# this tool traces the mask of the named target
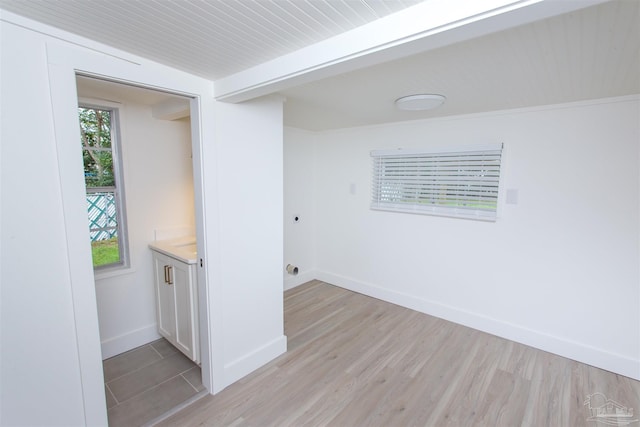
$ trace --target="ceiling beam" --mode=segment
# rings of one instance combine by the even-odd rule
[[[577,1],[555,0],[459,0],[454,3],[450,0],[429,0],[334,37],[221,79],[214,81],[214,97],[220,101],[237,103],[303,84],[430,50],[520,25],[601,3],[610,0],[583,0]]]

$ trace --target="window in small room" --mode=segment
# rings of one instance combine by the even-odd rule
[[[81,144],[84,167],[84,175],[88,213],[89,235],[91,242],[93,265],[96,270],[115,267],[124,267],[128,265],[123,189],[117,138],[117,110],[86,106],[82,106],[78,109],[81,134]]]
[[[489,221],[496,221],[502,152],[502,144],[487,145],[454,149],[450,148],[439,150],[394,150],[372,151],[373,165],[371,209],[475,219]]]

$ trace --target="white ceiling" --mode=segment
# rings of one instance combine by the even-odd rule
[[[95,0],[0,0],[0,7],[6,10],[102,43],[211,80],[216,80],[342,33],[421,2],[422,0],[230,0],[145,0],[128,1]]]
[[[282,91],[287,98],[285,106],[285,124],[315,130],[499,110],[636,94],[640,93],[640,0],[625,0],[609,2],[412,56]],[[421,112],[398,111],[394,107],[394,99],[414,93],[437,93],[447,97],[445,104],[436,110]]]
[[[640,0],[613,0],[598,5],[388,62],[280,91],[288,98],[285,104],[285,125],[319,130],[558,103],[640,93]],[[144,0],[133,2],[70,0],[0,0],[0,6],[4,9],[212,80],[233,74],[326,39],[418,3],[414,0],[240,0],[194,1]],[[395,98],[412,93],[440,93],[448,98],[443,107],[429,112],[398,112],[392,107]]]

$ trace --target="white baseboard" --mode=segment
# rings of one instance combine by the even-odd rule
[[[224,387],[228,386],[274,359],[287,351],[287,337],[282,335],[249,353],[229,363],[224,366]]]
[[[309,281],[316,279],[317,274],[316,270],[310,270],[298,274],[298,275],[294,276],[287,274],[285,275],[284,286],[284,291],[294,288]]]
[[[521,326],[432,301],[401,293],[328,272],[316,271],[316,279],[385,301],[389,302],[488,333],[590,365],[635,379],[640,381],[640,360],[613,353],[584,344],[568,340],[542,332],[525,328]]]
[[[157,331],[157,324],[153,324],[148,326],[134,330],[122,335],[108,339],[102,340],[101,344],[103,360],[130,350],[161,338]]]

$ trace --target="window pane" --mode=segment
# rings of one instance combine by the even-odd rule
[[[96,241],[92,241],[92,250],[93,266],[97,267],[105,265],[118,263],[120,261],[119,244],[117,237],[114,238]]]
[[[97,267],[122,263],[123,259],[121,238],[120,234],[121,226],[118,216],[121,211],[118,206],[120,202],[114,165],[114,156],[112,144],[112,111],[80,107],[79,112],[79,119],[81,134],[81,148],[83,157],[89,231],[92,249],[93,265]]]
[[[96,187],[115,186],[115,182],[113,166],[111,123],[111,113],[108,111],[90,108],[79,108],[79,116],[84,167],[85,183],[87,187]]]
[[[502,150],[502,143],[489,146],[462,148],[448,148],[444,150],[403,150],[375,151],[371,153],[373,158],[372,197],[371,209],[438,215],[495,221],[497,216],[497,208]]]
[[[110,111],[102,110],[91,108],[81,108],[79,110],[79,116],[82,133],[83,143],[86,147],[101,148],[111,148],[111,116]]]
[[[95,187],[106,187],[115,186],[115,182],[113,168],[113,157],[111,151],[103,151],[83,150],[85,184],[88,188]]]

